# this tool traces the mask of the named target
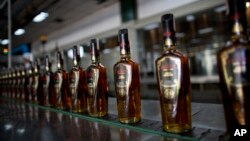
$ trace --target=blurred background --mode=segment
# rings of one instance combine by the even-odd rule
[[[160,55],[163,49],[162,44],[162,34],[160,20],[162,15],[168,13],[174,13],[176,20],[176,33],[178,45],[177,49],[183,52],[189,57],[192,86],[192,101],[204,103],[221,103],[221,99],[217,71],[216,54],[219,49],[224,46],[228,38],[227,29],[227,9],[225,0],[121,0],[19,0],[11,0],[10,14],[8,11],[8,0],[0,0],[0,70],[4,71],[9,67],[13,67],[24,64],[28,67],[28,62],[37,58],[41,59],[48,54],[52,62],[52,70],[56,71],[56,59],[55,52],[59,50],[63,52],[64,56],[64,67],[68,72],[73,65],[71,48],[75,45],[81,46],[81,66],[86,69],[90,64],[89,42],[91,38],[99,38],[101,49],[101,63],[107,68],[110,96],[114,96],[113,71],[113,66],[119,58],[119,51],[117,33],[120,28],[128,28],[131,47],[132,58],[140,64],[141,90],[141,95],[143,99],[158,99],[154,62]],[[250,3],[246,1],[248,21],[250,20]],[[8,54],[11,54],[11,62],[8,61]],[[40,67],[43,69],[43,62]],[[9,21],[7,17],[11,17]]]

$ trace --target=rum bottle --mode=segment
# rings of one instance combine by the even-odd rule
[[[250,46],[247,35],[247,24],[246,15],[245,0],[228,0],[229,12],[228,19],[230,35],[230,39],[224,48],[220,49],[217,55],[218,69],[220,80],[222,97],[223,99],[224,108],[226,120],[227,130],[230,135],[233,136],[235,129],[245,125],[250,126],[250,111],[249,113],[250,105],[250,62],[249,58],[250,54]]]
[[[93,39],[90,41],[91,53],[91,65],[87,68],[86,73],[87,71],[87,79],[88,93],[87,97],[88,113],[91,116],[98,117],[105,116],[108,112],[108,87],[107,80],[106,69],[100,62],[100,55],[99,40],[97,39]]]
[[[45,58],[45,72],[42,76],[41,74],[40,80],[41,84],[40,99],[40,103],[41,105],[50,106],[50,101],[48,100],[53,98],[49,98],[52,96],[53,90],[53,74],[51,70],[51,64],[49,60],[49,58],[47,55]]]
[[[57,70],[54,74],[53,79],[54,83],[53,90],[54,90],[53,95],[55,96],[56,102],[56,108],[60,109],[64,109],[68,110],[70,107],[68,96],[68,77],[67,73],[64,69],[63,59],[61,54],[58,50],[57,55]]]
[[[16,97],[17,99],[21,99],[21,85],[22,87],[21,80],[22,80],[21,73],[21,69],[19,66],[16,71]]]
[[[38,92],[39,79],[40,71],[39,73],[40,69],[39,64],[38,65],[38,60],[35,60],[33,64],[32,72],[31,77],[31,91],[30,89],[31,94],[31,98],[32,102],[36,103],[39,101],[37,100]]]
[[[70,94],[70,98],[71,108],[72,112],[83,113],[81,112],[86,112],[87,108],[87,101],[86,94],[87,96],[86,79],[85,72],[80,66],[80,56],[78,53],[79,46],[75,46],[73,49],[73,61],[74,65],[69,74],[69,82]]]
[[[188,58],[176,49],[176,45],[175,28],[174,18],[173,14],[167,14],[162,16],[161,21],[162,23],[164,44],[163,47],[164,49],[162,54],[155,62],[157,76],[158,92],[159,90],[160,100],[161,112],[163,125],[163,129],[168,132],[179,133],[189,131],[191,128],[191,105],[190,82],[190,78],[189,69]]]
[[[33,70],[32,67],[33,69],[32,64],[30,61],[30,65],[29,69],[28,69],[26,74],[27,74],[26,78],[25,93],[25,101],[28,102],[32,100],[31,95],[32,80],[32,74]]]
[[[115,92],[116,94],[118,113],[118,118],[120,122],[125,123],[134,123],[140,121],[141,117],[141,105],[140,90],[139,65],[131,59],[130,54],[130,46],[128,36],[128,30],[126,29],[121,29],[119,32],[118,38],[120,46],[120,60],[115,64],[113,68],[114,72]]]
[[[25,89],[27,84],[25,83],[27,83],[26,80],[26,71],[24,66],[21,71],[21,82],[19,83],[21,83],[20,98],[21,100],[25,100]]]

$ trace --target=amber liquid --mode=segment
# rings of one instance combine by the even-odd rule
[[[105,67],[100,64],[96,65],[98,64],[93,65],[93,63],[87,70],[88,95],[87,96],[88,114],[91,116],[98,117],[105,116],[108,112],[108,87],[107,80],[106,71]]]
[[[238,128],[242,125],[250,125],[250,111],[249,113],[250,105],[250,65],[248,57],[250,56],[250,46],[248,42],[242,42],[238,39],[232,41],[231,45],[224,48],[219,51],[217,55],[218,66],[221,85],[222,95],[227,126],[227,130],[232,136],[234,133],[236,128]]]
[[[39,81],[39,75],[37,74],[33,74],[31,78],[31,86],[30,90],[31,94],[31,98],[32,102],[37,103],[38,102],[37,98]]]
[[[57,70],[59,71],[55,72],[53,79],[54,83],[53,90],[54,91],[53,94],[55,95],[56,99],[56,108],[61,109],[69,110],[70,108],[70,100],[68,94],[68,76],[66,72],[67,71],[61,70]]]
[[[29,101],[30,89],[30,79],[31,75],[30,77],[28,73],[26,73],[24,87],[23,85],[24,93],[24,99],[27,103]]]
[[[46,72],[44,75],[40,76],[39,81],[39,92],[38,97],[39,95],[38,99],[39,97],[39,104],[46,106],[50,106],[49,97],[52,95],[53,91],[53,73],[51,72]]]
[[[125,123],[134,123],[140,121],[141,117],[141,107],[140,88],[139,67],[139,65],[130,59],[128,58],[122,58],[121,60],[114,65],[115,83],[115,90],[117,99],[118,117],[120,122]]]
[[[20,80],[21,78],[20,82],[21,80],[20,84],[21,82],[20,87],[20,98],[21,100],[25,100],[25,87],[26,83],[25,85],[26,76],[24,72],[23,75],[22,73]]]
[[[83,69],[79,67],[73,67],[70,73],[69,74],[69,81],[70,101],[70,105],[72,112],[82,113],[87,111],[87,100],[86,95],[87,91],[86,87],[86,83],[85,79],[86,79],[85,73]]]
[[[186,57],[179,52],[174,49],[170,49],[165,51],[163,55],[156,60],[156,69],[157,75],[158,89],[160,96],[160,103],[162,115],[163,129],[168,132],[179,133],[188,131],[192,128],[191,121],[191,105],[190,82],[190,78],[188,61],[187,57]]]

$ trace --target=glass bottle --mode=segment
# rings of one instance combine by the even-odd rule
[[[26,71],[24,66],[21,71],[21,83],[20,81],[21,85],[21,86],[20,90],[21,88],[20,93],[20,98],[21,100],[25,100],[25,94],[26,80]]]
[[[91,65],[87,68],[86,73],[87,71],[87,79],[88,93],[87,98],[88,110],[88,114],[91,116],[98,117],[105,116],[108,112],[108,89],[107,78],[106,69],[100,62],[100,55],[99,40],[95,39],[93,39],[90,41],[91,53]]]
[[[130,48],[128,36],[128,30],[126,29],[121,29],[119,32],[118,38],[120,46],[120,60],[115,64],[113,68],[114,72],[115,92],[116,94],[118,113],[118,118],[120,122],[125,123],[134,123],[140,121],[141,117],[141,108],[140,87],[140,80],[139,69],[139,65],[131,59],[130,54]]]
[[[15,67],[12,71],[12,75],[11,88],[11,98],[14,98],[12,99],[16,98],[16,87],[17,89],[16,85],[17,79],[16,75],[16,71]]]
[[[228,0],[229,12],[228,19],[230,35],[230,39],[224,48],[220,49],[217,55],[218,69],[220,79],[221,89],[223,101],[226,120],[227,130],[230,135],[234,134],[236,128],[239,128],[239,126],[250,125],[250,111],[249,113],[250,105],[250,63],[249,59],[250,53],[250,46],[247,35],[247,24],[246,15],[245,0]]]
[[[63,59],[61,54],[58,50],[57,55],[57,70],[54,74],[53,79],[54,83],[53,90],[54,90],[53,95],[55,96],[56,102],[56,108],[60,109],[64,109],[69,110],[70,107],[68,97],[68,76],[66,71],[64,70],[63,65]]]
[[[69,74],[69,83],[70,92],[71,108],[72,112],[82,113],[87,111],[87,100],[86,96],[87,90],[86,85],[87,87],[86,81],[86,77],[85,72],[80,66],[80,56],[78,53],[78,49],[81,47],[75,46],[73,49],[73,61],[74,65]]]
[[[51,64],[49,60],[49,58],[47,55],[45,58],[45,73],[40,77],[41,87],[40,96],[40,100],[39,100],[41,105],[50,106],[50,102],[49,100],[53,92],[52,93],[53,89],[53,74],[51,70]]]
[[[21,74],[21,69],[19,66],[16,70],[16,97],[17,99],[21,99],[21,85],[22,87],[21,82],[22,79]]]
[[[157,76],[158,92],[159,90],[160,100],[161,112],[163,125],[163,129],[168,132],[177,133],[185,132],[190,130],[192,126],[191,123],[191,104],[190,81],[190,76],[189,69],[188,58],[176,49],[176,45],[175,28],[174,18],[173,14],[167,14],[162,16],[161,20],[163,29],[163,38],[164,44],[163,46],[164,50],[162,54],[155,62]]]
[[[37,98],[38,90],[39,81],[40,69],[38,62],[38,60],[35,60],[33,64],[32,72],[31,77],[31,98],[32,102],[36,103],[38,102]]]
[[[27,74],[26,78],[25,93],[25,101],[28,102],[32,100],[31,95],[32,80],[32,75],[33,69],[31,61],[28,70],[27,68],[27,73],[25,74]]]

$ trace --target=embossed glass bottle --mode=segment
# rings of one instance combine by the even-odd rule
[[[51,70],[51,64],[49,60],[49,58],[47,55],[45,58],[45,71],[43,75],[41,75],[40,80],[41,84],[41,88],[39,89],[41,89],[39,96],[40,94],[39,102],[41,105],[50,106],[50,102],[49,100],[52,95],[53,91],[53,74]]]
[[[56,106],[56,108],[61,109],[69,110],[70,106],[69,102],[71,101],[68,98],[68,77],[67,73],[64,69],[63,63],[63,59],[61,54],[58,50],[57,55],[57,70],[54,74],[53,79],[54,84],[53,89],[53,95],[55,96],[56,102],[55,100]]]
[[[250,46],[247,35],[247,24],[246,15],[245,0],[228,0],[229,12],[228,18],[230,39],[227,43],[225,47],[220,50],[217,55],[218,69],[219,74],[220,78],[221,89],[227,126],[227,131],[233,136],[236,128],[238,128],[243,125],[250,126],[250,95],[249,97],[250,91],[250,62],[249,58],[250,54]]]
[[[79,46],[75,46],[73,49],[73,61],[74,65],[69,74],[69,83],[71,104],[71,110],[74,112],[83,113],[81,112],[86,112],[87,108],[87,102],[86,98],[87,92],[86,76],[85,72],[80,66],[80,56],[78,53]]]
[[[99,40],[95,39],[93,39],[90,41],[91,53],[91,61],[92,61],[91,65],[87,68],[86,73],[87,71],[87,79],[88,93],[87,97],[88,113],[91,116],[98,117],[105,116],[108,112],[108,89],[107,78],[106,69],[100,62],[100,58]]]
[[[139,65],[130,58],[130,48],[128,36],[128,30],[126,29],[121,29],[118,36],[120,47],[120,60],[115,64],[113,69],[114,71],[114,75],[115,89],[117,102],[118,116],[120,122],[125,123],[134,123],[140,121],[141,117],[141,108],[140,87],[140,80],[139,69]]]
[[[191,128],[191,105],[190,82],[190,78],[189,69],[188,58],[176,49],[176,43],[174,19],[173,14],[167,14],[162,16],[162,21],[164,44],[164,50],[162,54],[155,62],[156,66],[157,78],[158,89],[160,97],[161,114],[162,114],[163,129],[168,132],[179,133],[189,131]]]
[[[36,103],[38,102],[37,97],[38,91],[39,79],[40,71],[39,73],[40,69],[39,64],[38,65],[38,60],[35,60],[33,64],[33,68],[31,76],[31,91],[30,89],[31,94],[31,98],[32,102]]]

